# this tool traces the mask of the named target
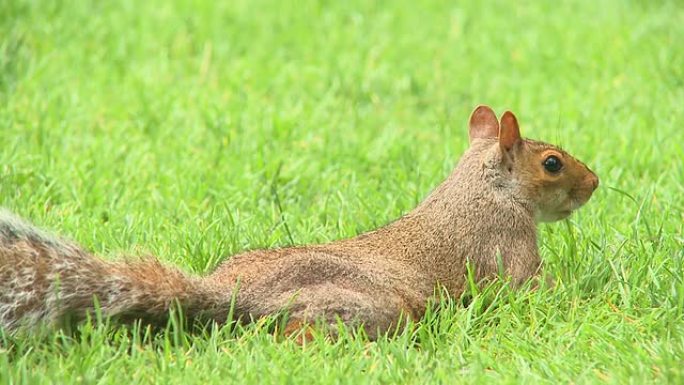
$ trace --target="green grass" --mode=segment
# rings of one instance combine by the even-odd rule
[[[195,334],[174,329],[155,335],[100,325],[82,327],[80,338],[53,332],[41,338],[4,338],[0,346],[0,383],[136,383],[193,384],[216,383],[290,384],[435,383],[684,383],[684,8],[680,2],[657,1],[481,2],[278,1],[0,1],[0,204],[44,226],[58,231],[111,259],[121,254],[152,253],[197,274],[211,270],[221,259],[243,249],[329,241],[383,225],[410,209],[447,175],[467,145],[466,121],[473,106],[483,103],[517,112],[524,135],[562,145],[597,171],[603,184],[587,206],[567,222],[540,226],[540,246],[547,271],[559,281],[556,289],[536,292],[489,288],[468,307],[451,305],[430,316],[417,331],[374,343],[351,337],[332,343],[319,339],[302,349],[289,341],[277,343],[262,324],[235,332],[227,329]]]

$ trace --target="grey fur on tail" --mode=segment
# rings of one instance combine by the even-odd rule
[[[19,241],[27,241],[42,244],[50,247],[55,251],[61,254],[67,254],[74,251],[75,245],[53,234],[48,233],[27,222],[27,221],[4,208],[0,208],[0,248],[4,248],[17,243]]]
[[[168,318],[169,309],[179,304],[189,316],[198,316],[213,308],[218,314],[225,313],[226,296],[212,287],[206,287],[200,278],[187,275],[176,268],[165,266],[153,258],[133,258],[117,261],[105,261],[75,244],[40,230],[6,210],[0,208],[0,328],[11,331],[45,324],[60,325],[66,320],[76,322],[92,315],[97,307],[103,316],[127,319],[139,319],[152,323],[163,323]]]
[[[4,208],[0,208],[0,327],[12,331],[24,326],[30,327],[43,323],[54,323],[69,311],[61,307],[61,299],[70,297],[60,286],[63,272],[70,273],[74,268],[88,258],[87,254],[76,245],[44,231],[32,225]],[[75,278],[64,277],[67,284]]]

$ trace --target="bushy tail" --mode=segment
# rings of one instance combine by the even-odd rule
[[[0,327],[9,330],[46,324],[58,324],[65,320],[79,321],[98,308],[103,316],[128,321],[138,319],[151,323],[162,323],[166,321],[171,307],[179,305],[186,316],[194,318],[201,317],[224,320],[230,308],[231,292],[207,284],[201,278],[189,276],[177,269],[162,265],[154,258],[122,262],[106,261],[92,255],[76,245],[48,234],[28,224],[5,210],[0,209]]]

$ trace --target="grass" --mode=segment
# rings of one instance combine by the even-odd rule
[[[677,1],[474,2],[278,1],[36,1],[12,0],[0,3],[0,204],[48,228],[57,230],[109,259],[121,254],[152,253],[195,273],[208,272],[223,258],[244,249],[328,241],[378,227],[408,211],[448,174],[467,144],[465,125],[471,109],[480,102],[517,112],[525,136],[559,144],[591,166],[601,176],[601,187],[586,207],[568,221],[540,227],[540,246],[547,271],[557,278],[558,288],[535,292],[490,286],[467,307],[451,304],[429,316],[417,331],[370,344],[352,336],[331,344],[320,339],[303,348],[287,341],[277,343],[262,324],[239,331],[222,329],[194,335],[172,327],[160,335],[102,325],[83,325],[77,338],[53,331],[42,337],[3,338],[0,347],[0,383],[145,383],[186,384],[223,383],[285,384],[392,383],[684,383],[684,133],[684,7]]]

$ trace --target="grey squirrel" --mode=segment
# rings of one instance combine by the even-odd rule
[[[446,289],[451,296],[459,296],[465,289],[466,267],[469,262],[478,281],[497,275],[501,265],[514,284],[521,283],[537,275],[541,263],[537,246],[536,223],[564,219],[589,200],[599,182],[597,176],[582,163],[554,145],[521,138],[516,117],[507,111],[498,119],[490,107],[478,106],[472,114],[469,123],[470,146],[450,176],[413,210],[388,225],[352,238],[321,244],[244,252],[226,260],[207,276],[193,276],[152,259],[121,261],[103,260],[71,242],[44,233],[6,211],[0,212],[0,327],[10,331],[45,324],[58,324],[65,318],[82,320],[97,307],[102,314],[124,322],[135,320],[152,323],[163,323],[168,319],[170,307],[178,305],[190,319],[224,322],[231,311],[235,319],[256,319],[286,310],[289,315],[285,331],[291,333],[319,321],[335,329],[339,321],[347,325],[363,327],[371,340],[395,327],[403,316],[417,321],[423,316],[428,302],[438,286]]]

